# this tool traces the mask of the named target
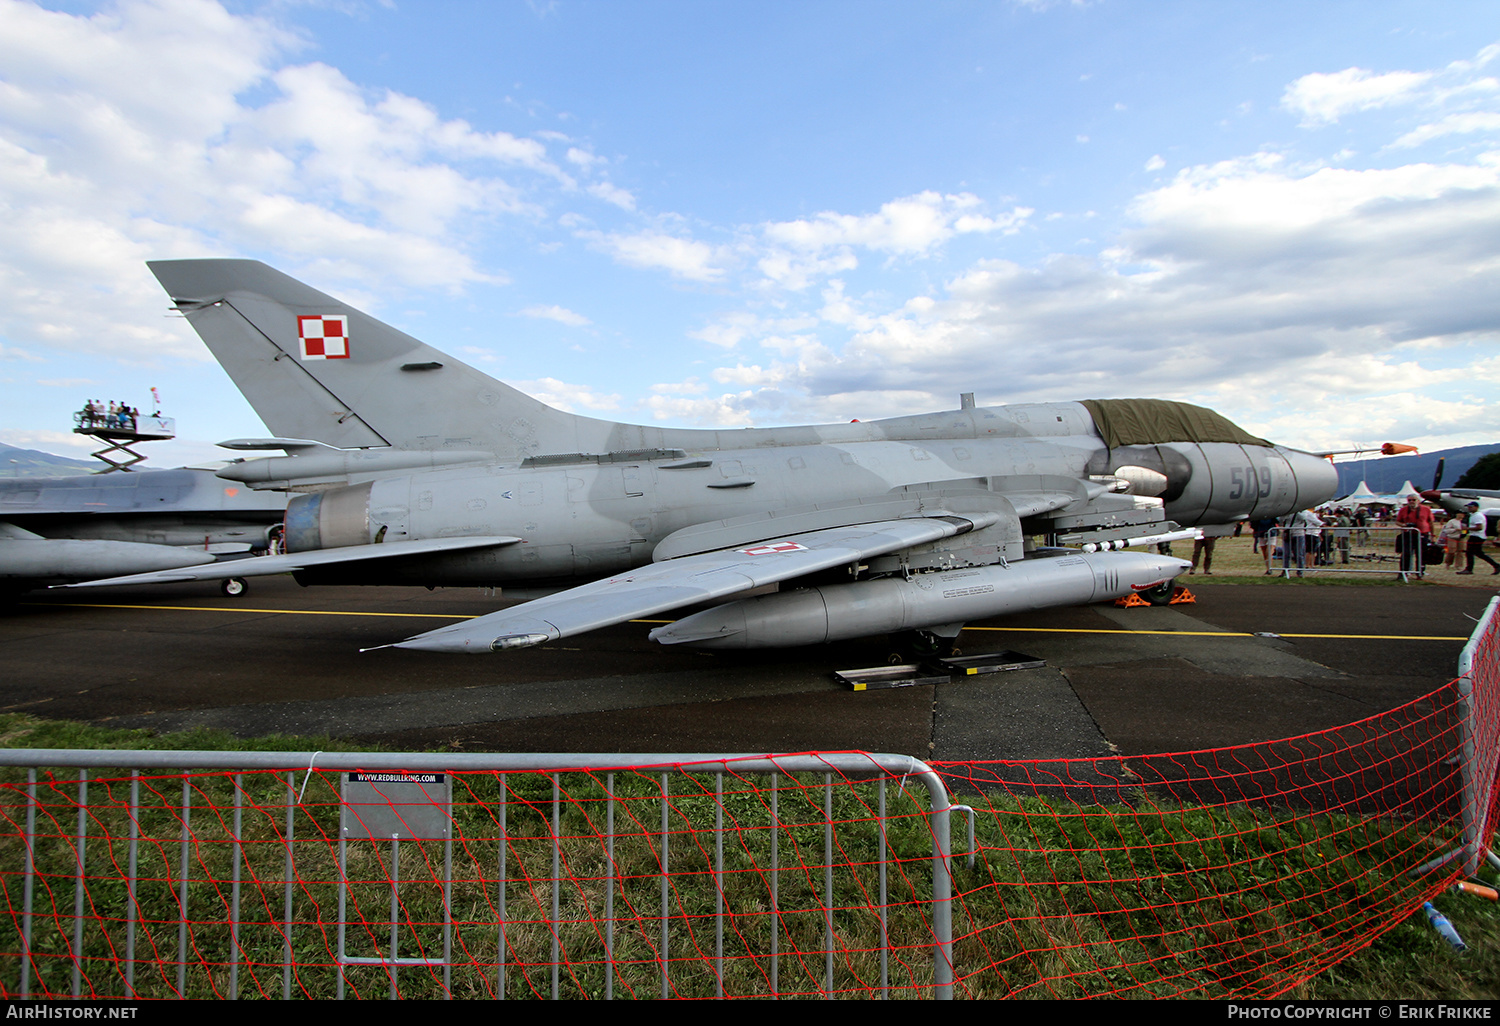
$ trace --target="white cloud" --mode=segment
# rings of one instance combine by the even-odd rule
[[[593,183],[586,187],[588,192],[596,197],[627,211],[634,211],[636,204],[634,196],[628,191],[618,187],[608,182],[602,181]]]
[[[689,332],[688,336],[725,348],[731,348],[748,338],[753,338],[763,345],[772,345],[771,340],[779,337],[784,333],[794,333],[815,327],[819,321],[817,317],[806,314],[778,317],[761,317],[747,310],[740,310],[723,315],[702,328]]]
[[[728,385],[763,387],[782,384],[792,379],[794,368],[784,364],[774,364],[769,368],[763,368],[758,365],[746,366],[742,364],[733,367],[721,367],[712,372],[712,376],[718,383]]]
[[[589,325],[591,321],[582,315],[557,305],[531,306],[520,311],[522,316],[534,318],[552,320],[568,326],[577,327]]]
[[[1478,399],[1449,401],[1412,391],[1396,391],[1374,396],[1349,397],[1333,389],[1288,396],[1280,409],[1245,418],[1245,427],[1273,438],[1298,437],[1311,449],[1333,449],[1378,444],[1389,440],[1418,446],[1422,450],[1493,442],[1500,429],[1500,416],[1492,405]]]
[[[653,394],[662,395],[691,395],[700,394],[706,391],[707,386],[703,385],[697,378],[689,378],[682,382],[652,384],[650,390]]]
[[[982,201],[971,193],[945,194],[929,191],[884,203],[876,213],[857,215],[823,212],[810,219],[768,223],[760,226],[760,238],[751,244],[759,253],[755,264],[769,285],[796,291],[860,266],[855,249],[864,249],[897,257],[925,257],[956,235],[974,233],[1015,234],[1033,213],[1031,208],[1018,207],[997,216],[986,215]]]
[[[635,267],[664,269],[676,277],[699,282],[710,282],[722,279],[725,275],[724,269],[716,265],[717,257],[714,248],[703,242],[657,232],[647,232],[635,234],[620,234],[586,231],[579,234],[622,263]]]
[[[1253,247],[1265,240],[1288,239],[1287,233],[1311,230],[1360,231],[1404,231],[1411,225],[1408,219],[1368,218],[1374,205],[1400,204],[1412,216],[1419,216],[1412,205],[1493,189],[1500,181],[1500,170],[1486,165],[1414,164],[1385,169],[1362,170],[1322,168],[1305,175],[1284,169],[1282,160],[1275,154],[1262,153],[1246,158],[1182,170],[1169,185],[1137,198],[1132,211],[1154,231],[1187,232],[1206,238],[1234,236],[1243,245]]]
[[[1343,115],[1412,100],[1419,89],[1433,77],[1431,72],[1398,71],[1381,74],[1355,67],[1333,73],[1312,73],[1299,78],[1287,87],[1282,98],[1282,107],[1301,116],[1303,125],[1311,127],[1336,122]]]
[[[760,331],[759,318],[747,311],[737,311],[721,318],[715,322],[695,331],[689,332],[689,337],[696,338],[724,348],[732,348],[748,335]]]
[[[431,107],[411,97],[389,92],[372,98],[335,69],[319,64],[282,68],[271,78],[281,94],[275,101],[247,115],[245,131],[235,133],[231,145],[253,151],[263,149],[294,160],[295,181],[257,182],[261,187],[306,188],[366,213],[398,230],[434,235],[447,231],[456,217],[477,212],[520,212],[527,209],[515,188],[492,174],[473,173],[463,166],[468,162],[521,167],[572,184],[548,159],[543,144],[502,133],[477,133],[463,121],[442,121]]]
[[[79,451],[71,454],[77,459],[88,453],[99,444],[92,438],[67,432],[44,430],[32,430],[0,429],[0,441],[19,448],[30,448],[50,452],[56,452],[61,449],[73,449]]]
[[[875,417],[953,405],[957,391],[977,390],[985,402],[1147,393],[1210,402],[1274,437],[1308,440],[1365,428],[1460,435],[1493,422],[1500,310],[1500,145],[1500,83],[1486,76],[1500,45],[1436,70],[1314,72],[1286,85],[1281,106],[1311,128],[1363,113],[1360,137],[1338,154],[1289,157],[1272,149],[1184,168],[1134,199],[1122,231],[1105,208],[1089,230],[1102,241],[1068,239],[1069,252],[1041,258],[1005,240],[1031,225],[1032,208],[950,187],[917,191],[849,213],[839,209],[737,225],[638,209],[619,169],[573,136],[552,130],[496,131],[447,115],[423,99],[354,82],[338,69],[302,58],[303,41],[266,19],[231,13],[210,0],[131,0],[87,17],[0,0],[0,358],[46,363],[49,383],[92,374],[89,366],[52,366],[66,349],[130,360],[204,360],[203,349],[180,319],[172,319],[142,261],[151,257],[230,254],[290,258],[294,273],[378,300],[403,288],[436,289],[507,280],[483,255],[499,224],[525,226],[533,254],[586,245],[622,264],[708,287],[676,290],[701,303],[679,323],[700,324],[686,380],[652,386],[643,406],[649,417],[720,425]],[[616,411],[622,400],[612,391],[545,378],[523,384],[545,401],[579,410]],[[590,321],[564,306],[532,305],[519,313],[581,328]],[[1400,151],[1445,139],[1446,151],[1401,165]],[[1357,167],[1358,152],[1382,154],[1380,166]],[[982,244],[986,258],[947,261]],[[1162,173],[1167,161],[1154,153],[1143,167]]]
[[[356,281],[373,270],[380,276],[414,286],[455,288],[472,281],[504,282],[504,275],[482,273],[469,255],[439,239],[387,230],[341,214],[315,203],[284,195],[247,196],[236,221],[244,239],[258,248],[270,248],[301,255],[323,274]]]
[[[849,248],[841,248],[831,253],[799,252],[782,249],[773,251],[759,258],[756,265],[768,283],[780,288],[799,291],[812,285],[816,280],[855,269],[860,262]]]
[[[725,395],[715,398],[689,398],[684,396],[664,394],[652,394],[645,403],[652,419],[680,422],[703,427],[751,427],[757,422],[743,402],[748,396]]]
[[[811,219],[770,223],[763,226],[763,235],[770,244],[797,251],[818,251],[845,246],[856,246],[889,253],[918,254],[926,252],[958,233],[1000,231],[1014,233],[1033,211],[1021,207],[993,219],[982,214],[982,202],[972,194],[944,195],[930,191],[883,204],[877,213],[856,216],[826,211]]]
[[[457,347],[457,352],[474,362],[495,363],[501,358],[490,348],[469,345]]]
[[[1334,123],[1349,114],[1396,106],[1414,105],[1424,109],[1462,113],[1453,109],[1491,101],[1500,89],[1500,81],[1478,73],[1500,53],[1500,45],[1492,44],[1483,48],[1473,60],[1458,60],[1434,71],[1394,71],[1380,74],[1353,66],[1340,72],[1307,74],[1288,85],[1282,97],[1282,108],[1301,116],[1301,126],[1311,128]],[[1394,145],[1411,146],[1444,134],[1481,130],[1473,120],[1445,118],[1408,134]]]
[[[587,170],[597,163],[604,163],[603,158],[578,147],[571,147],[566,151],[565,159],[581,168]]]
[[[509,382],[512,386],[549,405],[568,412],[611,412],[620,409],[621,397],[617,394],[604,394],[587,385],[573,384],[549,377],[539,379]]]
[[[1259,153],[1182,170],[1167,184],[1139,195],[1129,210],[1137,224],[1096,255],[1059,255],[1032,265],[994,258],[979,261],[950,278],[940,294],[897,299],[852,293],[836,278],[821,290],[817,330],[776,333],[750,317],[720,319],[715,340],[736,343],[738,358],[709,372],[712,380],[740,390],[696,405],[653,403],[653,411],[695,420],[709,413],[767,423],[801,414],[872,417],[951,407],[955,391],[978,391],[983,402],[1041,401],[1097,396],[1156,395],[1212,405],[1266,436],[1307,446],[1347,447],[1351,426],[1404,440],[1414,436],[1458,445],[1500,432],[1500,406],[1461,394],[1468,386],[1500,377],[1500,263],[1489,241],[1500,234],[1500,159],[1364,169],[1291,167],[1279,153]],[[749,342],[781,359],[758,360]]]
[[[203,359],[203,348],[181,324],[163,321],[161,294],[142,265],[149,257],[261,253],[301,258],[300,272],[379,295],[389,286],[457,288],[472,282],[501,283],[505,274],[482,266],[469,248],[476,225],[497,217],[535,218],[541,209],[534,197],[577,187],[548,156],[549,140],[478,130],[409,95],[363,89],[327,65],[287,63],[303,45],[297,36],[262,18],[233,14],[209,0],[135,0],[87,17],[49,10],[17,0],[0,0],[0,205],[10,213],[0,221],[0,330],[11,341],[133,358]]]
[[[1469,112],[1448,115],[1436,122],[1424,125],[1405,134],[1391,144],[1392,148],[1412,148],[1436,138],[1456,134],[1489,133],[1500,131],[1500,112]]]

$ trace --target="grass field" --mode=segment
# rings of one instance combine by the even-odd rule
[[[961,995],[1071,997],[1120,991],[1132,996],[1191,994],[1213,997],[1280,991],[1298,999],[1500,998],[1500,908],[1481,899],[1445,893],[1434,900],[1470,945],[1466,955],[1452,951],[1412,907],[1421,903],[1402,870],[1432,847],[1419,826],[1237,807],[1207,811],[1146,800],[1131,806],[1077,808],[998,796],[980,805],[978,865],[955,858],[957,960]],[[732,908],[750,911],[736,922],[725,983],[731,993],[766,993],[768,937],[779,930],[783,952],[800,948],[803,958],[782,954],[780,989],[813,992],[819,979],[822,920],[819,873],[786,871],[782,907],[799,911],[777,919],[757,901],[758,873],[739,872],[725,891]],[[673,843],[673,950],[687,959],[673,971],[676,991],[711,997],[710,951],[715,893],[697,830],[713,823],[716,801],[683,793],[673,810],[690,829]],[[214,731],[162,736],[0,715],[0,744],[11,747],[201,750],[352,750],[333,739],[281,737],[248,742]],[[618,853],[623,876],[616,908],[640,913],[617,934],[617,996],[656,996],[655,911],[660,893],[648,844]],[[835,977],[841,987],[877,978],[877,936],[871,917],[856,914],[872,892],[874,831],[840,830],[839,929],[850,953]],[[517,880],[508,912],[512,996],[548,992],[549,889]],[[563,976],[564,994],[602,994],[596,923],[601,893],[594,885],[563,895],[561,943],[578,964]],[[513,784],[508,832],[512,864],[548,876],[551,782],[543,776]],[[241,994],[279,993],[280,937],[270,925],[280,910],[278,847],[260,859],[255,875],[276,885],[258,926],[246,919],[240,942],[263,963],[253,986],[242,969]],[[562,814],[563,859],[578,878],[597,880],[601,855],[589,809],[596,783],[584,778],[569,786]],[[894,977],[908,995],[931,979],[920,904],[891,914]],[[154,945],[175,951],[174,840],[159,846],[156,883],[139,895]],[[461,881],[454,897],[456,916],[469,922],[461,948],[480,961],[494,958],[493,888]],[[225,895],[204,877],[228,878],[228,845],[201,845],[191,904],[210,925]],[[124,888],[102,879],[89,904],[114,926],[90,931],[84,945],[103,961],[116,956]],[[326,852],[299,869],[298,918],[311,919],[330,906],[336,877]],[[53,955],[67,952],[72,847],[58,838],[40,856],[57,875],[59,919],[48,934]],[[225,992],[228,931],[204,930],[199,956],[215,968],[190,971],[189,990],[206,997]],[[897,819],[888,843],[911,872],[906,896],[921,895],[926,843],[920,818]],[[494,865],[492,808],[470,804],[455,813],[474,864]],[[816,866],[824,843],[815,815],[787,831],[784,842]],[[359,898],[379,914],[384,899],[378,855],[365,851],[351,867],[370,889]],[[419,886],[404,911],[417,922],[439,920],[440,896]],[[657,806],[649,776],[616,791],[645,803],[635,818],[651,825]],[[383,970],[352,970],[349,983],[364,996],[385,996]],[[434,977],[409,968],[400,976],[403,995],[438,996]],[[766,864],[759,834],[730,855],[730,868]],[[864,800],[852,791],[840,792],[834,819],[859,819]],[[176,983],[170,972],[143,971],[138,985],[167,995]],[[326,970],[305,975],[310,993],[330,997],[336,976]],[[732,818],[760,813],[758,798],[742,795],[726,805]],[[462,996],[483,997],[492,990],[481,975],[454,983]],[[441,858],[429,842],[408,842],[413,867]],[[225,831],[205,810],[194,828],[207,841]],[[17,872],[19,849],[13,838],[1,847],[6,875]],[[13,956],[0,961],[0,983],[15,987],[19,967]],[[48,969],[49,985],[66,991],[69,961]],[[16,919],[8,919],[0,950],[17,951]],[[307,796],[310,805],[333,809],[331,791]],[[1299,984],[1300,966],[1327,966]],[[275,805],[279,783],[266,779],[267,801]],[[6,884],[12,915],[17,906],[12,875]],[[97,826],[122,836],[124,823]]]
[[[1457,587],[1493,590],[1500,586],[1500,576],[1491,576],[1489,566],[1477,560],[1474,575],[1458,575],[1454,572],[1462,567],[1430,566],[1424,579],[1401,582],[1397,573],[1400,565],[1393,560],[1353,560],[1356,571],[1340,572],[1342,568],[1321,568],[1300,578],[1281,577],[1279,565],[1273,563],[1273,575],[1266,576],[1262,556],[1252,549],[1252,540],[1248,527],[1243,536],[1222,538],[1216,543],[1211,576],[1203,577],[1201,566],[1197,575],[1180,577],[1177,583],[1190,584],[1201,577],[1205,583],[1253,584],[1280,587],[1316,586],[1329,584],[1348,585],[1427,587]],[[1186,559],[1191,559],[1193,542],[1173,542],[1173,555]],[[1500,563],[1500,549],[1491,543],[1486,551]]]

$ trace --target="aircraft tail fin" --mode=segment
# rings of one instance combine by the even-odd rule
[[[548,406],[378,320],[258,261],[230,259],[151,261],[149,267],[273,434],[311,440],[340,448],[454,449],[491,451],[503,459],[554,453],[604,451],[622,426],[572,415]]]

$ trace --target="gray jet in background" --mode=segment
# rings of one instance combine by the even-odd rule
[[[279,529],[287,500],[281,494],[256,492],[241,484],[220,479],[209,469],[171,469],[0,480],[0,593],[16,594],[34,588],[99,578],[105,575],[133,574],[212,564],[221,556],[267,548],[271,531]],[[239,594],[245,589],[237,577],[226,575],[226,593]]]
[[[234,440],[232,449],[281,449],[286,455],[243,460],[220,470],[219,477],[261,488],[296,490],[286,513],[286,553],[233,568],[207,566],[99,582],[191,580],[293,571],[300,582],[494,586],[544,597],[399,642],[398,647],[469,653],[523,647],[689,606],[713,605],[651,633],[657,642],[715,648],[775,647],[889,633],[941,650],[968,621],[1029,609],[1114,599],[1140,590],[1164,600],[1186,561],[1124,546],[1231,530],[1234,521],[1291,513],[1331,498],[1338,480],[1327,460],[1253,437],[1211,410],[1159,400],[1097,400],[979,408],[965,395],[958,410],[860,423],[726,430],[636,427],[556,411],[419,341],[259,262],[214,259],[152,262],[151,270],[277,438]]]

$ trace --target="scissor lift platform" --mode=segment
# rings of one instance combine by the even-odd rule
[[[148,457],[132,448],[141,442],[175,439],[175,419],[157,416],[129,418],[129,426],[122,426],[118,423],[111,424],[107,415],[91,415],[86,412],[75,413],[75,433],[91,437],[105,444],[104,448],[91,454],[109,466],[98,473],[129,471],[136,465]]]

